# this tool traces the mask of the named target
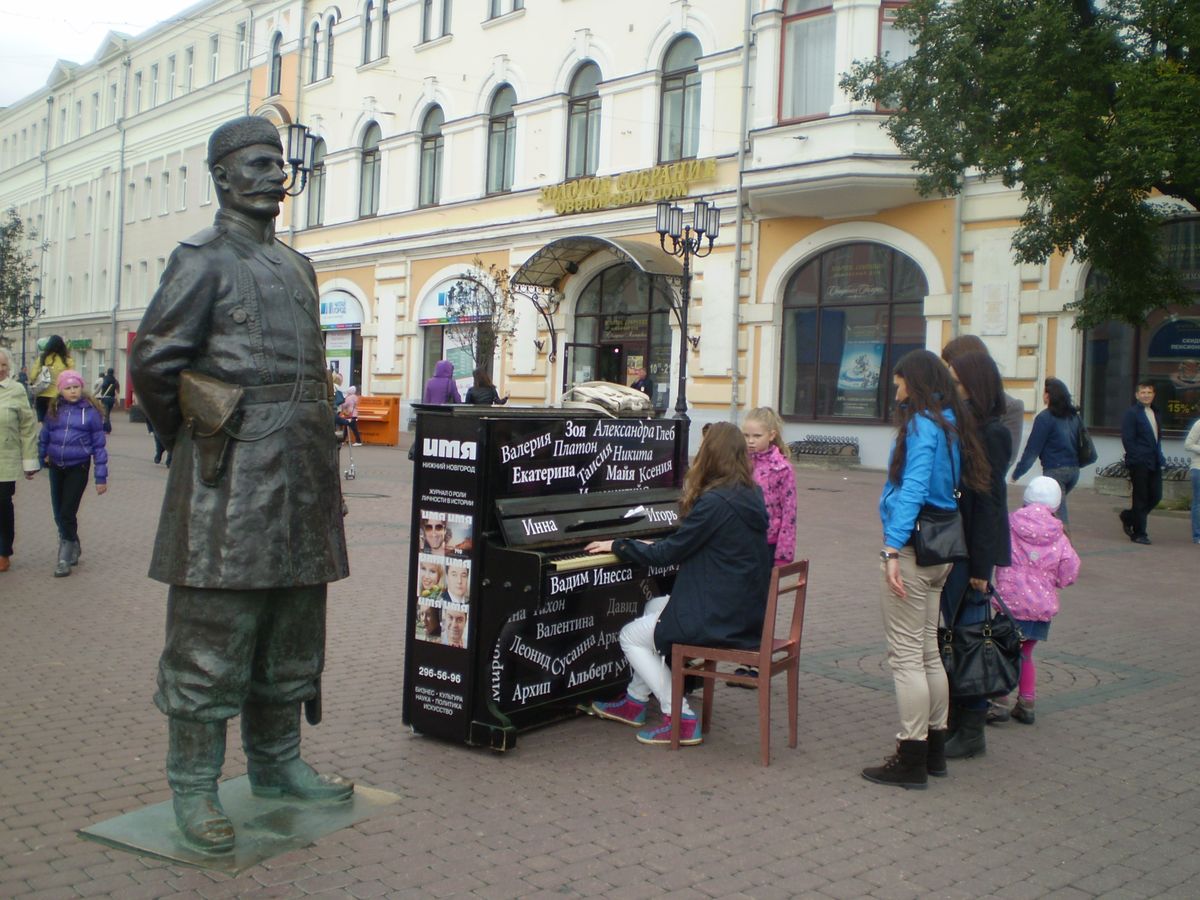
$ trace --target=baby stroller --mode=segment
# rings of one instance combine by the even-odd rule
[[[337,443],[340,458],[341,448],[346,447],[348,454],[348,466],[343,472],[343,477],[347,480],[354,480],[356,477],[356,468],[353,453],[353,444],[350,438],[350,428],[346,425],[335,423],[335,439]]]

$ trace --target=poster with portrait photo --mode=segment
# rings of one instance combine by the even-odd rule
[[[419,554],[434,556],[466,557],[470,555],[473,547],[473,519],[468,515],[423,509],[420,514],[417,538]]]

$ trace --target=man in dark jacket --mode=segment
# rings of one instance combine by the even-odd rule
[[[1123,528],[1133,542],[1147,545],[1151,543],[1147,533],[1147,516],[1162,499],[1162,471],[1166,464],[1161,445],[1161,419],[1152,405],[1155,398],[1155,388],[1151,382],[1138,382],[1135,403],[1123,414],[1121,430],[1126,466],[1129,472],[1132,486],[1131,508],[1120,512]]]
[[[174,251],[132,346],[130,377],[157,436],[173,454],[149,575],[169,585],[166,637],[154,703],[170,718],[167,769],[177,823],[189,845],[208,853],[228,853],[234,845],[233,826],[221,807],[216,788],[224,757],[226,720],[240,713],[250,784],[256,795],[344,801],[352,794],[353,783],[317,773],[300,758],[300,704],[311,701],[309,721],[319,718],[319,680],[324,662],[326,583],[348,576],[330,382],[325,372],[315,276],[309,261],[274,238],[274,226],[285,183],[281,143],[273,125],[259,117],[244,117],[221,125],[208,140],[208,161],[221,208],[213,226],[186,240]]]

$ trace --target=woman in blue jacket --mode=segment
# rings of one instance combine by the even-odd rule
[[[940,594],[951,565],[918,566],[910,539],[922,506],[927,504],[943,509],[956,509],[959,475],[975,489],[987,491],[990,471],[977,437],[972,431],[960,432],[957,425],[964,417],[949,371],[934,353],[917,349],[903,356],[895,368],[897,434],[889,460],[888,477],[879,502],[883,533],[881,601],[885,631],[901,722],[896,753],[881,766],[863,769],[862,777],[879,784],[925,789],[928,774],[946,775],[944,752],[950,691],[936,643]]]
[[[634,674],[625,695],[616,701],[592,703],[596,715],[636,727],[644,724],[649,696],[653,693],[664,713],[662,724],[638,732],[638,741],[649,744],[670,744],[671,675],[668,661],[673,642],[754,649],[759,645],[773,560],[767,542],[768,517],[762,492],[754,480],[745,438],[738,427],[729,423],[714,423],[704,438],[696,458],[686,476],[680,503],[682,517],[677,532],[653,544],[638,540],[594,541],[586,547],[589,553],[612,552],[625,561],[655,567],[679,565],[672,595],[650,599],[641,617],[623,627],[619,640]],[[700,723],[685,699],[682,706],[681,745],[696,745],[702,741]]]
[[[1040,461],[1043,474],[1059,483],[1062,490],[1062,501],[1056,514],[1065,526],[1069,525],[1067,495],[1078,482],[1080,470],[1078,448],[1080,421],[1067,386],[1058,378],[1046,378],[1043,401],[1047,407],[1035,417],[1031,433],[1021,457],[1012,474],[1012,481],[1017,482],[1031,467],[1035,458]]]

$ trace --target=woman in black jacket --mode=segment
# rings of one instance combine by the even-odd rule
[[[957,622],[961,625],[973,624],[986,619],[989,587],[995,566],[1010,566],[1011,549],[1005,473],[1013,449],[1011,433],[1002,421],[1005,403],[1001,376],[995,363],[987,353],[971,352],[956,358],[950,368],[966,413],[965,429],[973,429],[984,448],[991,469],[988,490],[975,490],[964,484],[959,504],[967,540],[968,559],[954,564],[941,594],[941,615],[946,626],[952,622],[959,603],[964,605]],[[967,758],[986,752],[985,729],[988,703],[985,699],[959,700],[954,697],[951,684],[952,732],[946,743],[945,755],[947,759]]]
[[[490,377],[484,369],[476,368],[473,372],[474,382],[472,387],[468,389],[465,400],[466,404],[489,405],[502,405],[507,403],[508,397],[501,399]]]
[[[686,475],[680,505],[682,516],[677,532],[653,544],[637,540],[596,541],[586,546],[589,553],[612,552],[625,561],[654,567],[680,565],[671,596],[650,599],[642,616],[622,628],[620,641],[634,675],[624,696],[613,702],[593,702],[592,710],[599,716],[635,726],[644,725],[649,694],[654,693],[664,714],[662,724],[638,732],[638,741],[649,744],[670,744],[671,676],[668,659],[674,642],[755,649],[760,641],[772,562],[767,540],[768,517],[761,489],[755,484],[745,439],[738,428],[730,423],[714,423],[703,440],[696,459]],[[685,699],[682,707],[681,744],[694,745],[702,742],[700,723]]]

